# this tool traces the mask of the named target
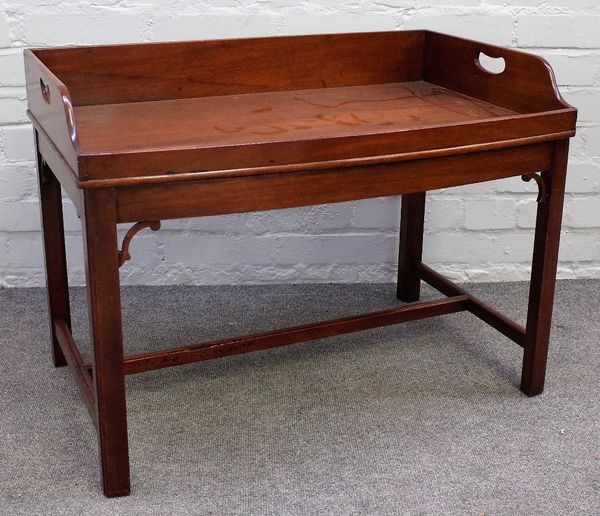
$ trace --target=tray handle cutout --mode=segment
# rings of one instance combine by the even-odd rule
[[[41,77],[40,80],[40,86],[41,94],[46,104],[50,104],[51,101],[50,96],[50,88],[48,84],[47,85]]]
[[[479,69],[487,73],[497,75],[501,74],[505,71],[506,67],[506,60],[502,57],[492,57],[481,51],[477,57],[476,56],[475,62]]]

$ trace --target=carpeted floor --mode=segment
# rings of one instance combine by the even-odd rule
[[[518,391],[522,350],[467,313],[129,377],[127,381],[129,431],[133,494],[128,498],[108,500],[101,495],[95,432],[67,369],[53,369],[49,360],[45,294],[42,289],[0,289],[0,514],[132,514],[347,515],[351,514],[530,515],[600,514],[600,281],[559,282],[546,393],[530,400]],[[122,290],[127,353],[170,347],[397,305],[393,285],[314,286],[213,287],[137,287]],[[523,323],[527,284],[471,285],[473,291]],[[85,292],[79,289],[73,291],[74,335],[87,354]]]

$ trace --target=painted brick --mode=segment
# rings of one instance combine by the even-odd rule
[[[441,193],[460,196],[467,196],[475,194],[482,194],[493,195],[498,189],[499,181],[492,181],[490,182],[475,183],[473,184],[460,186],[446,189],[438,190],[437,193]]]
[[[18,124],[28,122],[26,111],[26,104],[24,97],[16,96],[2,96],[2,92],[0,89],[0,125]]]
[[[408,29],[425,29],[432,30],[478,40],[495,44],[509,46],[512,42],[512,30],[513,20],[511,16],[500,14],[493,16],[475,14],[453,13],[431,16],[427,15],[423,16],[415,15],[405,22],[403,28]]]
[[[10,39],[9,32],[8,19],[4,13],[0,13],[0,48],[9,46],[11,42]]]
[[[431,232],[431,231],[454,228],[459,228],[463,226],[464,212],[463,199],[427,199],[426,207],[425,224],[426,231]]]
[[[517,226],[520,228],[524,228],[528,229],[535,228],[536,224],[536,220],[538,203],[536,199],[530,199],[526,200],[522,200],[517,203]]]
[[[244,231],[246,218],[248,218],[248,214],[232,214],[223,216],[203,217],[195,218],[188,221],[183,221],[185,228],[191,230],[211,233],[228,234],[238,234]]]
[[[16,232],[25,232],[40,231],[40,218],[39,205],[36,199],[27,201],[5,202],[0,203],[0,231],[9,233]]]
[[[600,57],[597,52],[573,53],[566,54],[564,50],[533,49],[534,52],[547,60],[551,66],[555,74],[557,82],[560,86],[594,86],[600,67]]]
[[[600,231],[595,230],[584,233],[569,231],[563,232],[561,242],[559,259],[568,262],[578,262],[597,261],[600,257]]]
[[[0,269],[8,267],[9,263],[8,250],[8,238],[6,234],[0,233]],[[3,286],[2,275],[0,271],[0,289]]]
[[[461,8],[471,6],[476,6],[480,4],[480,0],[416,0],[417,7],[422,8],[430,8],[428,9],[436,8],[439,6],[454,6],[452,7],[460,6]],[[392,3],[388,2],[385,3],[391,5],[395,5],[399,7],[406,6],[407,2],[403,0],[396,0]]]
[[[589,88],[581,89],[576,89],[566,90],[562,92],[565,100],[578,109],[578,119],[580,123],[589,122],[598,122],[600,119],[600,103],[597,90],[593,88]]]
[[[78,269],[76,268],[83,269],[84,265],[84,256],[83,241],[81,236],[68,235],[65,240],[66,251],[68,267]]]
[[[524,7],[546,8],[550,7],[555,8],[564,8],[567,4],[569,9],[591,9],[597,7],[597,0],[568,0],[568,3],[563,0],[486,0],[486,3],[492,5],[500,5],[505,6],[509,5],[517,8]]]
[[[341,203],[337,204],[323,205],[296,209],[290,209],[246,214],[238,230],[257,234],[268,233],[305,232],[318,233],[322,231],[336,229],[344,229],[348,227],[354,203]]]
[[[8,267],[15,269],[34,269],[41,270],[43,266],[43,253],[42,238],[40,233],[27,232],[25,233],[12,233],[8,238]]]
[[[31,126],[17,126],[13,127],[7,127],[2,130],[4,142],[5,157],[11,161],[31,161],[35,160],[35,155],[33,134],[33,130]]]
[[[523,181],[522,176],[513,177],[497,181],[496,184],[496,188],[497,192],[502,193],[520,193],[537,194],[538,190],[537,184],[533,181],[527,182]]]
[[[447,263],[476,264],[488,261],[490,258],[490,251],[492,247],[492,242],[491,237],[483,233],[469,232],[446,232],[429,235],[424,240],[424,261],[427,263]]]
[[[26,117],[22,47],[27,45],[46,46],[329,32],[391,30],[401,28],[426,28],[506,45],[522,46],[545,57],[554,68],[563,93],[580,111],[578,135],[571,143],[563,242],[559,266],[560,277],[600,277],[600,230],[597,217],[600,194],[600,12],[597,0],[415,0],[408,2],[399,0],[342,2],[277,0],[258,1],[220,0],[169,3],[162,0],[98,0],[86,3],[9,0],[9,8],[0,12],[0,286],[31,286],[44,284],[35,166],[30,126]],[[163,222],[161,232],[144,231],[132,241],[132,260],[120,270],[123,283],[164,284],[393,281],[396,271],[400,201],[397,197],[297,209]],[[427,197],[425,259],[441,272],[459,281],[491,281],[529,278],[536,207],[537,186],[517,178],[431,192]],[[71,202],[65,197],[63,205],[71,281],[82,285],[84,276],[81,223]],[[119,226],[120,239],[132,224]]]
[[[572,198],[568,204],[569,215],[570,213],[569,222],[571,227],[582,228],[600,228],[600,196],[596,196],[591,198]]]
[[[283,264],[357,264],[389,262],[396,259],[398,246],[397,238],[380,234],[373,235],[369,234],[345,234],[343,235],[324,235],[320,236],[302,235],[291,235],[279,244],[276,253],[277,262]]]
[[[484,200],[470,200],[465,203],[465,228],[471,230],[494,229],[505,229],[514,227],[515,223],[516,202],[511,199],[506,199],[500,200],[491,198]]]
[[[356,228],[385,229],[399,228],[400,220],[400,197],[385,198],[368,200],[358,202],[355,207],[351,222],[352,226]]]
[[[591,128],[579,125],[578,125],[577,129],[577,133],[570,141],[569,156],[573,158],[580,159],[586,156],[590,155],[587,149],[587,132],[593,132]]]
[[[292,35],[301,34],[311,34],[343,32],[363,32],[393,30],[399,27],[400,16],[392,14],[380,15],[371,14],[347,15],[338,15],[340,14],[314,16],[313,14],[305,15],[307,14],[292,12],[294,13],[286,13],[280,34],[288,34]]]
[[[567,191],[573,193],[585,193],[600,192],[600,165],[590,162],[581,162],[573,160],[569,164],[569,168],[567,178]]]
[[[520,47],[548,47],[559,48],[563,47],[574,48],[600,48],[600,32],[598,28],[600,24],[600,16],[577,16],[573,15],[549,16],[523,15],[518,18],[517,25],[517,42]]]
[[[205,235],[194,232],[184,234],[171,234],[163,238],[165,243],[165,257],[168,262],[192,266],[202,264],[224,264],[247,263],[257,265],[274,264],[274,255],[278,246],[283,240],[272,236],[259,236],[239,235],[235,236],[223,235]]]
[[[0,162],[0,212],[2,209],[2,203],[7,200],[16,200],[36,194],[37,190],[35,183],[35,172],[32,167],[27,164],[9,163],[11,164]]]
[[[215,39],[230,38],[233,34],[237,37],[248,37],[270,35],[275,34],[275,17],[256,15],[251,16],[245,15],[210,15],[200,14],[195,16],[181,16],[161,17],[157,18],[153,26],[153,40],[173,40]]]
[[[579,157],[586,156],[592,158],[600,159],[600,126],[594,126],[585,128],[585,138],[583,147],[584,151],[576,155]]]
[[[136,42],[143,40],[146,25],[143,16],[134,16],[121,13],[113,16],[107,15],[92,15],[86,13],[78,14],[36,14],[26,16],[24,21],[25,27],[25,37],[28,45],[67,45],[106,44]]]
[[[77,233],[81,232],[82,228],[81,221],[78,216],[75,207],[72,202],[68,199],[63,199],[63,213],[64,227],[66,232]]]
[[[520,233],[513,233],[497,235],[493,237],[493,242],[492,247],[489,253],[490,261],[498,263],[499,262],[517,262],[530,263],[533,256],[533,232],[528,234]]]
[[[22,52],[18,51],[5,54],[0,54],[0,86],[24,86],[25,82],[24,69],[24,62]]]

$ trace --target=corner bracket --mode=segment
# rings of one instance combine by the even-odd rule
[[[539,191],[537,200],[538,204],[545,204],[548,196],[547,191],[547,187],[546,182],[541,174],[535,173],[527,174],[522,176],[522,180],[526,182],[531,182],[533,179],[537,183]]]
[[[126,234],[123,241],[122,249],[118,251],[118,259],[119,267],[123,266],[125,262],[131,259],[131,256],[129,252],[129,246],[131,241],[135,235],[143,229],[148,228],[154,231],[158,231],[161,227],[160,221],[147,221],[145,222],[140,222],[134,225]]]

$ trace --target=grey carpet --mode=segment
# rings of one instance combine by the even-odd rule
[[[530,400],[518,391],[521,349],[467,313],[130,377],[126,379],[133,494],[128,498],[109,500],[101,495],[95,433],[68,370],[50,367],[44,290],[37,289],[0,290],[0,514],[160,514],[321,515],[325,514],[532,515],[600,514],[600,365],[600,281],[559,282],[546,393]],[[168,347],[381,308],[396,304],[392,285],[331,286],[134,287],[123,289],[124,329],[127,353]],[[527,290],[526,284],[472,285],[472,290],[522,322]],[[85,292],[79,289],[73,291],[74,333],[87,354]]]

